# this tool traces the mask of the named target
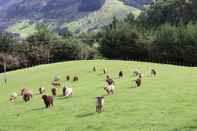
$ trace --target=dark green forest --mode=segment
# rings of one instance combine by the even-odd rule
[[[156,2],[142,12],[140,16],[136,18],[130,13],[125,19],[120,21],[114,17],[114,18],[111,24],[104,27],[97,32],[89,32],[76,35],[69,32],[69,31],[62,36],[60,36],[50,31],[43,25],[37,25],[37,32],[33,35],[22,41],[18,41],[13,37],[7,33],[0,33],[0,71],[3,72],[5,63],[7,66],[7,70],[10,70],[48,63],[71,60],[92,59],[96,59],[100,58],[107,59],[114,59],[135,60],[155,62],[168,63],[180,65],[197,66],[197,3],[195,0],[158,0]]]

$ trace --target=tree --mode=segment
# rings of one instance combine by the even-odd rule
[[[7,33],[0,33],[0,52],[10,52],[13,50],[13,46],[17,43],[16,42],[12,36]]]

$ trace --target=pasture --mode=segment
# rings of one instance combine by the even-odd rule
[[[0,96],[0,131],[197,131],[197,68],[184,67],[169,65],[138,62],[115,61],[105,60],[94,60],[92,61],[75,61],[38,66],[31,68],[20,70],[10,72],[6,74],[0,74],[0,79],[2,80],[6,75],[8,81],[6,88],[2,81],[1,81]],[[73,88],[73,96],[69,98],[62,97],[62,89],[58,90],[58,96],[54,98],[54,107],[46,110],[40,95],[34,95],[37,93],[40,86],[45,86],[49,95],[50,94],[51,82],[55,75],[60,75],[62,84]],[[103,73],[103,68],[107,68],[109,73],[114,78],[116,88],[114,96],[105,96],[104,113],[96,113],[95,104],[95,97],[97,96],[107,94],[104,92],[105,76]],[[17,91],[18,94],[23,87],[27,87],[33,90],[34,94],[33,99],[29,102],[25,103],[20,96],[17,99],[16,104],[10,103],[9,100],[10,93]],[[133,88],[133,82],[132,71],[136,69],[140,69],[144,75],[142,87],[138,88]],[[72,78],[75,74],[79,76],[79,82],[66,81],[66,75],[70,75]],[[150,75],[150,69],[153,68],[159,72],[157,76],[154,80]],[[118,78],[118,73],[121,69],[124,74],[123,78]],[[93,66],[96,66],[96,72],[92,72]]]

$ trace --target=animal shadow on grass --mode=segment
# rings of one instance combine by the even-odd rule
[[[36,108],[24,111],[17,114],[18,117],[24,115],[33,111],[40,111],[46,109],[45,107],[38,107],[40,108]]]
[[[30,110],[32,111],[38,111],[46,109],[45,107],[39,107],[41,108],[36,108]]]
[[[95,114],[93,113],[84,113],[86,114],[82,114],[76,115],[76,117],[81,118],[92,116]]]
[[[68,97],[66,97],[62,95],[58,96],[56,96],[56,99],[59,100],[65,100],[70,98]]]

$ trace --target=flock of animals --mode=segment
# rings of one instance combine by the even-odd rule
[[[59,76],[55,76],[51,84],[52,85],[51,92],[52,95],[48,95],[47,96],[45,87],[40,87],[38,90],[38,92],[41,96],[42,94],[43,103],[44,103],[46,108],[52,107],[53,105],[54,97],[57,96],[57,90],[61,88],[61,81],[60,83],[61,78]],[[115,90],[115,83],[113,79],[110,75],[107,74],[108,72],[106,68],[105,69],[104,67],[103,72],[106,76],[105,84],[104,89],[106,91],[107,95],[113,95]],[[23,100],[26,102],[30,101],[32,99],[33,95],[32,89],[24,88],[21,90],[20,96],[21,95]],[[143,77],[143,73],[139,70],[137,69],[133,71],[133,76],[137,77],[136,78],[134,81],[136,87],[140,87],[142,83]],[[97,96],[96,99],[96,112],[101,113],[103,110],[104,112],[104,96]],[[71,97],[73,94],[73,89],[65,86],[62,89],[62,95],[65,97]],[[15,103],[18,96],[19,95],[15,92],[13,92],[10,96],[10,102]],[[152,77],[155,77],[157,75],[157,71],[155,69],[151,69],[151,71],[150,72]],[[119,71],[119,75],[118,73],[119,78],[123,78],[124,74],[123,75],[123,71]],[[79,81],[79,77],[74,75],[73,80],[75,82]],[[67,82],[71,80],[71,78],[68,74],[66,77]],[[93,70],[93,72],[96,72],[96,68],[94,65]]]

